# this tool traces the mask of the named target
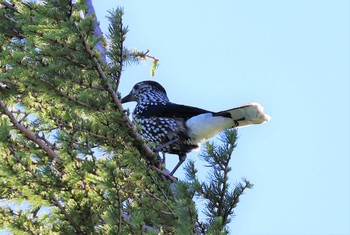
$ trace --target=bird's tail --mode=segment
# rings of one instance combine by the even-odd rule
[[[260,104],[256,103],[251,103],[242,106],[227,110],[216,113],[215,115],[221,116],[230,115],[230,117],[234,120],[235,124],[236,127],[240,127],[247,126],[254,124],[261,124],[270,120],[270,116],[267,115],[263,113],[264,109],[263,108]]]

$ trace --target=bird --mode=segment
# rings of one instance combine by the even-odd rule
[[[153,151],[179,155],[179,161],[169,175],[173,175],[185,160],[188,153],[200,147],[200,143],[213,137],[226,129],[237,128],[257,124],[261,124],[270,120],[270,116],[264,113],[263,107],[257,103],[251,103],[226,110],[217,112],[210,111],[203,109],[186,105],[178,104],[169,101],[165,88],[157,82],[151,80],[147,80],[136,83],[128,95],[121,99],[121,104],[134,101],[136,105],[132,113],[133,122],[140,126],[140,135],[153,146]]]

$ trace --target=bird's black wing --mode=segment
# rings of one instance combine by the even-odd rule
[[[205,113],[213,113],[210,111],[190,106],[182,105],[172,103],[168,103],[164,105],[161,104],[148,106],[147,109],[143,110],[142,115],[142,116],[149,117],[159,117],[178,118],[183,118],[188,119],[194,116]]]

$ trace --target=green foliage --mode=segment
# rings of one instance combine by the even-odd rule
[[[135,63],[139,63],[141,61],[151,61],[151,65],[150,74],[152,77],[155,76],[155,70],[158,68],[159,64],[159,59],[156,58],[156,57],[149,55],[149,50],[145,51],[147,52],[139,51],[136,49],[132,49],[134,50],[126,50],[123,55],[124,59],[131,62]]]
[[[108,17],[110,24],[108,29],[109,33],[108,35],[110,42],[110,48],[107,54],[110,60],[109,65],[109,72],[112,78],[117,81],[117,84],[119,84],[122,69],[123,69],[124,56],[123,55],[125,50],[126,50],[123,46],[127,32],[128,32],[128,28],[123,25],[122,17],[123,15],[123,8],[117,8],[116,10],[110,11]],[[115,87],[116,90],[119,87]]]
[[[7,119],[3,118],[1,118],[0,121],[0,142],[6,142],[6,141],[9,136],[10,130],[10,126]]]
[[[234,129],[225,131],[221,136],[222,146],[207,142],[205,151],[202,152],[201,156],[206,163],[209,170],[209,175],[208,180],[201,182],[197,176],[197,171],[193,162],[190,161],[185,168],[187,178],[186,183],[187,187],[186,192],[188,193],[187,198],[199,197],[205,200],[205,208],[203,212],[208,219],[204,222],[198,222],[196,225],[196,229],[202,233],[209,234],[228,234],[227,226],[231,221],[232,217],[234,214],[234,209],[237,205],[240,197],[246,189],[254,187],[249,181],[245,179],[234,187],[230,186],[229,173],[231,169],[229,165],[233,151],[236,146],[237,136],[237,130]]]
[[[14,234],[198,234],[206,233],[211,234],[224,233],[240,196],[245,189],[253,186],[247,181],[241,183],[232,191],[228,181],[229,164],[236,139],[235,131],[226,133],[221,148],[208,143],[207,151],[203,156],[212,172],[209,182],[200,182],[193,161],[186,166],[187,180],[174,183],[159,173],[153,159],[142,147],[143,142],[135,137],[135,128],[130,126],[118,100],[117,90],[125,63],[135,60],[149,59],[153,61],[151,70],[153,74],[159,60],[145,52],[130,51],[123,46],[127,31],[122,21],[123,12],[120,7],[110,12],[109,46],[104,48],[108,57],[108,63],[103,62],[101,52],[94,47],[101,42],[106,46],[103,36],[94,36],[95,22],[93,15],[86,15],[88,7],[85,1],[51,0],[37,2],[0,0],[0,82],[9,88],[0,90],[0,229],[6,228]],[[200,196],[207,200],[207,222],[199,222],[195,199]]]

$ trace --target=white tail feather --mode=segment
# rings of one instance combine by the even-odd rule
[[[270,120],[269,116],[263,113],[263,107],[259,104],[255,103],[251,103],[243,106],[213,114],[214,113],[206,113],[195,116],[189,119],[186,123],[187,127],[191,130],[192,138],[198,142],[204,139],[208,139],[214,136],[224,130],[235,127],[239,127],[248,126],[254,124],[261,124]],[[227,116],[228,112],[231,116],[231,118]]]
[[[199,141],[208,139],[214,136],[222,131],[233,127],[233,120],[230,118],[219,116],[215,116],[214,117],[212,113],[205,113],[193,117],[189,119],[186,123],[186,124],[189,128],[192,135],[191,137],[199,142]]]
[[[231,114],[233,120],[234,120],[238,123],[238,127],[248,126],[254,124],[261,124],[266,122],[270,120],[271,118],[267,115],[263,113],[264,109],[260,104],[256,103],[252,103],[245,105],[230,110],[226,110]]]

